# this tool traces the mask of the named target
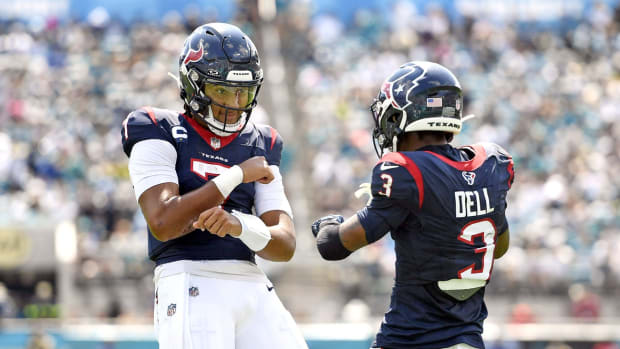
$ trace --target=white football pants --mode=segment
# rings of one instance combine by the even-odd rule
[[[236,274],[239,270],[231,272],[230,268],[222,272],[218,261],[212,262],[179,261],[162,265],[157,268],[155,277],[156,295],[154,315],[155,331],[160,349],[259,349],[263,348],[304,349],[308,348],[290,313],[285,309],[268,279],[256,266],[250,263],[236,261],[232,263],[241,263],[242,273]],[[209,270],[204,270],[206,265],[210,265]]]

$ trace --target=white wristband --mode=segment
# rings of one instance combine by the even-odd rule
[[[230,213],[237,218],[238,218],[242,226],[242,231],[238,238],[252,250],[256,252],[262,250],[268,243],[271,239],[270,231],[263,221],[259,217],[249,214],[247,214],[234,210]]]
[[[237,186],[243,182],[243,171],[237,164],[223,171],[220,175],[211,180],[216,185],[218,189],[221,193],[224,198],[227,198],[230,194]]]

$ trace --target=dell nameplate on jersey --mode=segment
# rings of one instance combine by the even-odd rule
[[[478,190],[472,191],[456,191],[455,193],[456,217],[458,218],[479,216],[492,213],[494,209],[491,204],[489,198],[487,189],[486,187],[482,189],[482,195]],[[481,200],[483,196],[485,205],[483,209],[483,206]]]

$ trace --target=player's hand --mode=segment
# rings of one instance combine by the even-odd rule
[[[261,183],[266,184],[270,182],[275,178],[264,156],[255,156],[243,162],[239,165],[243,171],[243,183],[253,182],[257,181]]]
[[[241,234],[242,228],[240,221],[235,217],[223,209],[219,206],[215,206],[201,213],[198,218],[193,224],[194,229],[208,230],[211,234],[223,237],[228,234],[235,237],[239,236]]]
[[[340,224],[344,222],[344,217],[341,215],[328,215],[318,219],[312,224],[311,229],[314,236],[316,238],[320,230],[324,225],[329,224]]]

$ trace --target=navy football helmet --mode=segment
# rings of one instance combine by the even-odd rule
[[[425,131],[438,131],[456,134],[461,131],[462,121],[462,93],[459,81],[448,69],[439,64],[425,61],[412,61],[402,65],[385,80],[378,95],[370,107],[374,120],[373,141],[377,154],[380,158],[385,150],[396,151],[398,138],[406,132]]]
[[[226,136],[242,131],[249,120],[252,110],[257,105],[256,98],[263,80],[263,74],[258,53],[254,44],[239,28],[233,25],[222,23],[209,23],[196,28],[185,41],[184,46],[179,58],[179,84],[181,97],[185,103],[186,109],[194,117],[199,119],[214,133],[220,136]],[[224,103],[219,97],[234,99],[236,103]],[[213,105],[217,108],[219,121],[215,116]]]

